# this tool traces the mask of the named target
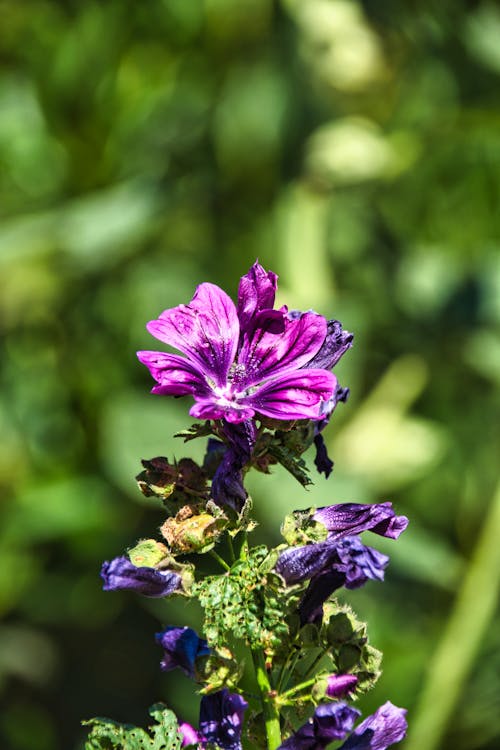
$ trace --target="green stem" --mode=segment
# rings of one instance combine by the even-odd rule
[[[219,563],[226,571],[230,571],[230,567],[220,555],[214,550],[210,550],[209,554],[215,559],[219,562]]]
[[[311,686],[316,682],[316,678],[311,678],[288,690],[280,695],[280,699],[283,698],[288,698],[300,691]]]
[[[227,538],[229,551],[232,563],[233,562],[235,562],[236,558],[233,543],[230,534],[227,534]]]
[[[281,736],[279,710],[272,694],[273,693],[269,679],[268,673],[266,669],[264,655],[262,651],[252,649],[252,655],[257,682],[259,689],[266,731],[268,750],[276,750],[281,744]]]

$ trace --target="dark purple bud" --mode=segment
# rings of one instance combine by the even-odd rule
[[[407,727],[406,710],[395,706],[389,700],[379,708],[376,712],[361,723],[338,750],[384,750],[395,743],[400,742],[406,735]]]
[[[182,737],[181,747],[184,747],[197,744],[201,742],[202,738],[196,730],[187,722],[184,722],[179,725],[179,731]]]
[[[344,696],[353,690],[359,680],[355,675],[349,674],[333,674],[328,676],[327,680],[326,695],[331,698],[336,698]]]
[[[107,591],[129,589],[150,597],[162,597],[167,596],[182,588],[182,579],[177,573],[167,570],[159,570],[149,567],[135,567],[127,557],[122,556],[109,561],[104,562],[101,571],[101,576],[104,582],[103,589]]]
[[[201,701],[200,708],[200,731],[204,741],[218,746],[223,750],[241,750],[241,733],[244,713],[248,705],[246,701],[239,695],[230,693],[225,687],[223,690],[204,696]]]
[[[322,435],[318,433],[314,438],[314,442],[316,450],[316,454],[314,462],[319,474],[323,473],[327,479],[333,470],[334,462],[329,458],[326,446]]]
[[[164,657],[160,664],[163,671],[169,671],[179,666],[190,678],[195,678],[195,664],[198,657],[207,656],[211,653],[206,641],[200,638],[194,630],[188,627],[181,627],[169,626],[163,631],[155,635],[156,642],[164,648]]]
[[[343,739],[352,728],[356,719],[360,716],[360,712],[341,702],[323,704],[317,707],[312,718],[301,727],[289,738],[282,743],[279,750],[322,750],[333,741]]]
[[[340,322],[333,319],[327,322],[327,332],[324,342],[318,352],[307,365],[308,368],[318,368],[331,370],[347,350],[352,346],[353,338],[353,334],[347,331],[344,331]]]
[[[356,534],[368,530],[383,536],[395,539],[405,530],[408,524],[408,519],[404,516],[396,516],[390,502],[375,504],[369,504],[347,503],[328,506],[316,510],[312,517],[326,527],[329,533],[329,539],[338,539],[344,536]]]

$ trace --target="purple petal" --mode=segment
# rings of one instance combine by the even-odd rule
[[[182,584],[181,578],[178,574],[168,570],[162,571],[147,567],[135,567],[127,557],[118,557],[104,563],[101,570],[101,576],[104,582],[103,589],[107,591],[116,590],[133,590],[146,596],[153,597],[161,597],[166,596],[181,588]]]
[[[278,750],[322,750],[333,741],[341,739],[352,729],[354,722],[360,715],[359,711],[342,702],[323,704],[317,707],[312,718],[301,727],[289,738],[282,743]]]
[[[387,566],[389,562],[389,557],[378,551],[370,547],[363,545],[359,538],[355,536],[348,536],[339,540],[336,545],[337,553],[339,560],[335,567],[339,570],[345,572],[346,577],[345,586],[349,589],[357,588],[365,584],[369,579],[376,580],[384,580],[384,570]]]
[[[208,396],[210,392],[205,380],[197,368],[192,365],[184,358],[176,355],[153,351],[140,351],[136,353],[140,362],[147,366],[153,377],[159,384],[153,388],[152,392],[156,394],[178,396],[190,394],[201,396]]]
[[[396,516],[390,501],[385,503],[371,504],[345,503],[319,508],[313,515],[313,519],[323,524],[328,529],[330,539],[338,539],[344,536],[356,534],[368,530],[383,536],[395,539],[405,530],[408,524],[408,519],[404,516]]]
[[[276,571],[282,576],[288,585],[299,583],[321,572],[331,564],[338,559],[335,543],[331,543],[327,541],[318,543],[289,548],[280,554],[275,567]]]
[[[188,722],[184,722],[179,725],[179,731],[182,736],[181,747],[185,747],[189,745],[194,745],[199,743],[203,740],[201,736]]]
[[[225,401],[214,396],[212,396],[202,399],[198,399],[194,405],[190,409],[189,414],[198,419],[214,419],[212,420],[224,419],[233,424],[238,424],[251,419],[255,414],[255,409],[250,405],[233,401]]]
[[[334,740],[343,739],[346,733],[351,730],[355,720],[361,715],[359,711],[342,702],[338,702],[333,704],[322,704],[317,707],[313,716],[316,736],[327,742],[325,744]]]
[[[248,705],[246,701],[238,694],[232,694],[226,689],[204,696],[201,701],[200,708],[200,730],[204,741],[218,746],[223,750],[241,750],[241,733],[244,713]]]
[[[327,326],[327,332],[323,343],[320,349],[313,359],[309,362],[308,367],[327,369],[332,369],[346,351],[352,346],[353,338],[353,334],[343,330],[340,322],[336,320],[329,320]]]
[[[246,330],[254,326],[255,316],[263,310],[273,308],[278,279],[277,275],[270,271],[266,272],[262,266],[256,261],[247,274],[242,277],[240,281],[238,293],[238,315],[242,331]]]
[[[343,388],[337,383],[332,397],[322,404],[321,409],[321,417],[316,426],[316,435],[323,431],[328,424],[333,413],[336,407],[339,402],[346,402],[350,392],[350,388]]]
[[[304,313],[300,319],[290,319],[283,309],[281,321],[276,319],[276,313],[261,316],[259,325],[251,336],[245,340],[237,361],[245,367],[244,385],[247,387],[279,374],[298,369],[307,364],[317,352],[325,338],[326,330],[326,319],[313,312]]]
[[[376,712],[361,723],[338,750],[384,750],[393,744],[401,741],[406,735],[407,727],[406,710],[395,706],[389,700],[379,708]]]
[[[335,698],[343,696],[352,691],[359,680],[355,675],[349,674],[333,674],[327,677],[327,682],[326,695],[331,698]]]
[[[164,657],[160,664],[163,671],[169,671],[179,666],[186,674],[192,678],[195,676],[195,665],[196,659],[202,656],[207,656],[211,653],[206,640],[200,638],[194,630],[188,627],[179,627],[169,626],[163,631],[155,636],[156,642],[164,648]]]
[[[161,314],[159,319],[150,322],[147,326],[148,331],[158,339],[182,352],[201,369],[201,372],[213,380],[217,386],[225,385],[228,372],[236,353],[240,330],[235,305],[226,293],[215,285],[203,282],[198,288],[190,303],[166,310]]]
[[[302,370],[283,374],[268,381],[256,389],[254,393],[241,400],[263,415],[271,418],[283,420],[306,419],[311,419],[315,420],[320,418],[320,410],[322,401],[328,399],[336,386],[336,380],[333,374],[324,370]]]

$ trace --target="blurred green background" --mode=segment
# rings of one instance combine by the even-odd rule
[[[124,593],[105,594],[100,590],[99,565],[160,525],[161,512],[142,498],[133,482],[141,457],[185,455],[172,433],[188,424],[188,402],[150,396],[150,374],[135,360],[135,350],[157,346],[143,326],[165,308],[188,301],[200,281],[215,281],[234,296],[238,280],[256,258],[280,275],[279,303],[336,317],[356,335],[355,345],[337,368],[341,383],[352,388],[349,403],[339,408],[325,435],[337,468],[307,493],[281,470],[251,482],[261,523],[260,538],[277,543],[280,519],[290,509],[350,500],[368,502],[391,499],[412,524],[400,541],[376,544],[393,555],[385,585],[372,583],[349,597],[360,616],[368,618],[372,642],[385,651],[385,675],[360,707],[366,713],[387,699],[409,708],[411,730],[404,750],[493,750],[500,747],[500,633],[497,604],[500,563],[500,493],[498,489],[500,353],[500,7],[494,2],[470,0],[357,2],[348,0],[0,0],[0,325],[1,329],[0,482],[2,491],[0,545],[0,733],[4,750],[78,750],[82,741],[81,718],[99,715],[145,724],[148,705],[161,698],[194,722],[197,710],[187,678],[161,675],[153,633],[166,624],[196,624],[198,615],[183,604],[161,604]]]

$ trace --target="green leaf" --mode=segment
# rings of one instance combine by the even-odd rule
[[[205,621],[204,632],[209,643],[214,647],[223,647],[227,642],[227,636],[230,631],[236,639],[242,639],[252,647],[264,649],[268,654],[277,650],[289,636],[286,614],[289,608],[290,596],[280,577],[272,572],[276,555],[269,552],[264,545],[249,550],[247,559],[237,561],[226,575],[208,577],[195,586],[195,593],[205,611]]]
[[[156,704],[150,708],[150,715],[156,720],[155,724],[148,727],[148,731],[131,725],[121,724],[108,719],[94,718],[81,723],[92,727],[85,745],[85,750],[181,750],[181,736],[179,732],[177,720],[174,713],[161,704]]]

